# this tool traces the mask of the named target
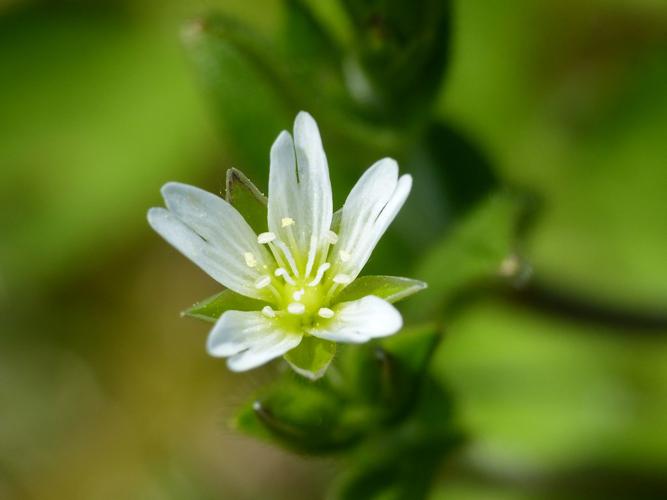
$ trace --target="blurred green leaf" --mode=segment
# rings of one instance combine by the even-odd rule
[[[262,180],[266,180],[266,163],[270,146],[278,132],[291,122],[299,107],[297,97],[290,81],[286,76],[283,61],[277,61],[271,43],[247,26],[221,15],[209,15],[188,23],[183,33],[183,39],[203,85],[211,98],[214,116],[224,129],[225,135],[241,157],[253,171],[253,177]]]
[[[335,41],[331,38],[305,0],[286,0],[284,30],[283,36],[286,55],[290,58],[291,66],[290,70],[301,75],[317,73],[327,68],[329,73],[335,73],[340,70],[340,50]]]
[[[348,286],[339,293],[336,298],[337,302],[351,301],[359,299],[368,295],[373,295],[386,300],[391,303],[397,302],[426,288],[427,284],[421,281],[403,277],[385,276],[363,276],[356,279]]]
[[[425,383],[413,388],[418,400],[408,417],[384,428],[377,428],[352,456],[344,472],[334,486],[333,498],[341,500],[366,499],[418,500],[426,498],[434,475],[442,459],[461,444],[463,437],[454,418],[450,394],[432,379],[427,378]]]
[[[385,118],[404,121],[408,117],[423,111],[436,95],[448,60],[450,25],[449,2],[440,0],[423,0],[412,2],[367,0],[363,1],[345,0],[343,3],[356,30],[356,55],[347,64],[349,86],[353,94],[374,113]]]
[[[382,347],[396,359],[405,371],[415,375],[422,373],[427,367],[429,361],[442,336],[441,330],[433,324],[426,324],[408,327],[403,329],[400,333],[382,340],[381,343]]]
[[[242,172],[235,168],[231,168],[227,170],[226,179],[226,189],[225,196],[226,200],[237,209],[257,234],[266,231],[267,225],[267,208],[268,200],[261,192]]]
[[[297,373],[311,380],[316,380],[323,376],[332,360],[336,352],[336,343],[327,341],[311,336],[305,336],[299,345],[284,355],[284,358]]]
[[[425,147],[429,162],[444,189],[443,196],[449,216],[454,219],[465,214],[498,187],[499,181],[493,169],[489,159],[481,150],[479,146],[451,126],[441,122],[432,122],[425,133]]]
[[[181,313],[182,315],[214,322],[227,310],[248,311],[260,311],[265,304],[263,302],[240,295],[227,289],[198,303]]]
[[[519,197],[507,192],[493,194],[468,215],[429,252],[417,270],[417,275],[429,282],[429,292],[422,295],[408,304],[410,313],[426,314],[446,305],[458,293],[468,286],[474,283],[487,281],[499,275],[503,261],[513,256],[516,232],[522,205]]]

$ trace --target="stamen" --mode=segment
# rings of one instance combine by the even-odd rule
[[[245,262],[248,267],[255,267],[257,263],[257,261],[254,255],[250,252],[245,252],[244,255]]]
[[[288,312],[295,315],[299,315],[304,313],[305,311],[305,305],[301,303],[295,302],[289,304],[287,308]]]
[[[295,220],[289,217],[283,217],[281,220],[281,226],[284,228],[292,225],[295,224]]]
[[[340,260],[343,262],[347,262],[351,258],[351,254],[348,252],[344,250],[341,250],[339,253]]]
[[[335,276],[334,275],[333,281],[334,283],[346,285],[352,282],[352,278],[348,275],[346,274],[340,273]]]
[[[296,283],[289,274],[284,268],[278,268],[274,271],[274,275],[278,277],[278,276],[282,276],[285,281],[289,284],[291,285],[295,285]]]
[[[256,280],[255,284],[255,288],[260,289],[264,288],[270,284],[271,282],[271,278],[272,277],[264,275],[266,276],[261,276]]]
[[[323,276],[324,272],[325,272],[331,267],[330,263],[327,262],[319,266],[315,277],[309,284],[308,282],[308,286],[311,287],[315,286],[319,284]]]
[[[295,276],[299,277],[298,267],[297,269],[296,263],[289,249],[280,239],[276,239],[273,243],[280,249],[287,260]]]
[[[334,245],[336,244],[338,240],[338,236],[334,231],[330,230],[329,230],[325,233],[325,237],[330,244]]]
[[[319,309],[318,314],[321,317],[327,319],[332,318],[335,314],[333,310],[329,308],[323,307]]]
[[[302,287],[301,289],[294,292],[293,295],[294,300],[299,301],[300,301],[304,294],[305,294],[305,291]]]
[[[272,232],[262,232],[264,233],[260,233],[257,237],[257,242],[260,244],[266,244],[276,239],[276,235]]]
[[[317,238],[313,235],[311,235],[310,240],[310,245],[308,255],[307,263],[305,273],[306,278],[310,275],[315,259],[317,242]]]
[[[262,310],[262,314],[267,317],[270,318],[274,318],[276,317],[276,313],[275,312],[271,307],[267,305],[268,306],[263,307]]]

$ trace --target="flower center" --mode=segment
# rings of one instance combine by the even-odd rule
[[[269,306],[265,307],[262,312],[266,317],[283,319],[291,323],[302,325],[332,318],[336,313],[327,306],[331,298],[332,287],[349,284],[350,280],[345,274],[339,274],[332,278],[334,284],[325,284],[324,278],[331,265],[327,260],[330,245],[337,243],[338,237],[332,230],[327,231],[320,245],[315,237],[311,235],[308,256],[292,253],[296,246],[293,231],[298,222],[288,216],[281,218],[281,227],[287,230],[286,236],[290,244],[289,246],[272,232],[264,232],[258,235],[257,242],[268,247],[275,261],[276,266],[272,273],[268,272],[255,281],[256,288],[267,288],[274,294],[276,310]],[[258,261],[253,254],[244,254],[247,267],[255,267]],[[340,260],[347,260],[351,256],[346,252],[341,252]]]

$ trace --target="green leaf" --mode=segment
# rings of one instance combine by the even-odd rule
[[[311,336],[305,336],[299,345],[284,355],[284,358],[297,373],[311,380],[316,380],[322,377],[326,371],[334,356],[336,351],[336,343],[324,340]]]
[[[225,197],[228,202],[237,209],[257,234],[266,231],[267,225],[267,209],[268,201],[265,195],[239,170],[235,168],[231,168],[227,170],[226,179],[226,188]]]
[[[399,301],[427,287],[427,283],[421,281],[403,277],[385,276],[363,276],[356,279],[335,297],[337,302],[351,301],[359,299],[369,295],[373,295],[392,303]]]
[[[227,310],[250,311],[260,311],[265,304],[263,302],[240,295],[227,289],[194,305],[190,308],[182,312],[182,316],[187,316],[214,322]]]

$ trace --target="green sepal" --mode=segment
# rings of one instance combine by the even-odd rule
[[[260,301],[240,295],[230,290],[226,289],[221,292],[213,296],[199,302],[181,313],[182,316],[188,316],[212,322],[215,322],[226,310],[249,311],[259,311],[266,305]]]
[[[383,420],[392,420],[410,409],[416,395],[415,388],[419,386],[431,357],[441,338],[441,330],[434,324],[428,323],[405,328],[397,334],[382,340],[342,350],[335,364],[345,381],[347,394],[353,399],[362,401],[380,411],[383,415],[377,415]]]
[[[243,408],[233,423],[234,427],[245,433],[270,442],[278,443],[288,448],[301,452],[314,454],[331,452],[349,447],[357,441],[366,425],[364,424],[363,415],[346,405],[343,399],[325,383],[321,382],[314,384],[289,374],[261,393],[254,401]]]
[[[403,277],[385,276],[363,276],[356,279],[348,286],[340,292],[336,298],[336,302],[353,301],[369,295],[373,295],[392,303],[399,301],[427,287],[427,283],[421,281]]]
[[[236,208],[256,233],[260,233],[266,231],[267,225],[267,211],[268,201],[265,195],[239,170],[235,168],[229,168],[226,174],[226,188],[225,197],[226,201]]]
[[[322,377],[333,359],[336,352],[336,343],[324,340],[309,335],[304,337],[299,345],[288,352],[283,356],[295,372],[302,376],[311,380],[316,380]]]

